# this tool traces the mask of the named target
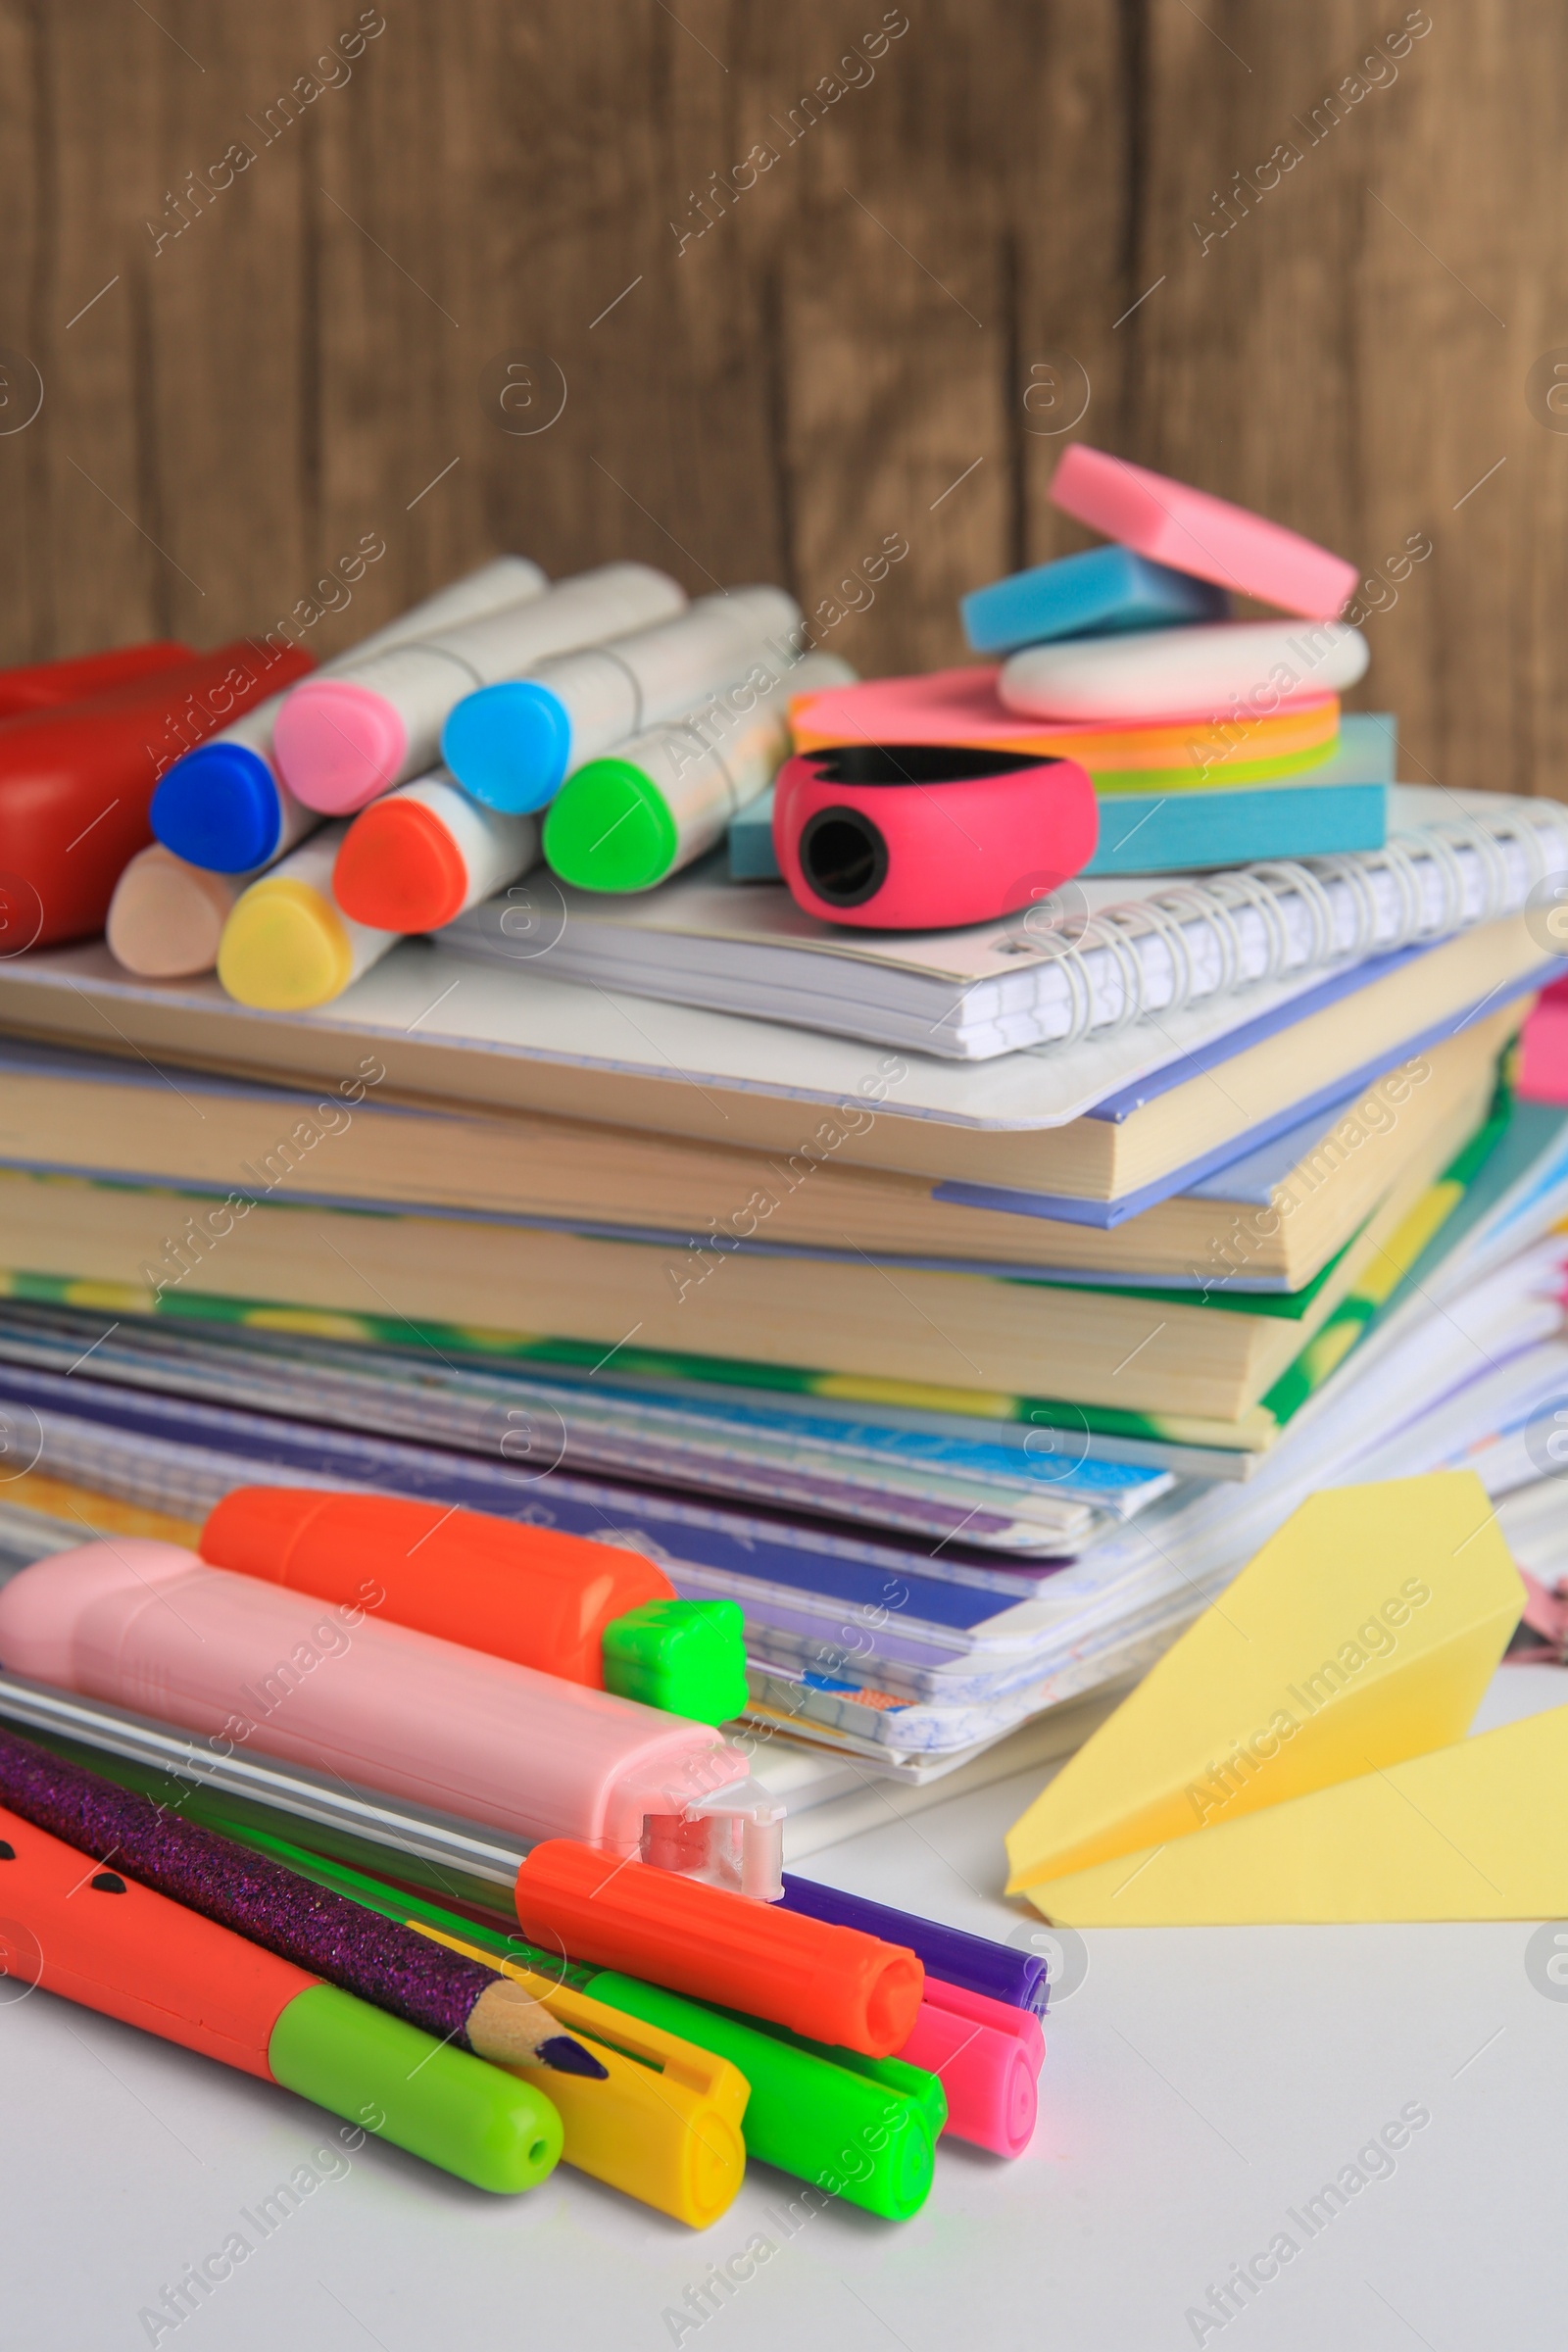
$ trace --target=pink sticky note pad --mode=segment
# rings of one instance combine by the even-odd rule
[[[887,746],[921,743],[1081,757],[1088,765],[1179,765],[1186,757],[1156,743],[1144,755],[1143,739],[1165,727],[1185,727],[1189,723],[1178,710],[1129,721],[1068,721],[1046,719],[1007,708],[998,696],[999,664],[983,664],[914,675],[864,681],[798,696],[791,704],[791,729],[800,752],[852,742]],[[1261,757],[1280,730],[1334,701],[1332,695],[1296,698],[1278,713],[1257,718],[1251,725]]]
[[[1081,443],[1065,450],[1049,491],[1056,507],[1143,556],[1304,617],[1331,618],[1339,614],[1357,585],[1357,567],[1296,533],[1240,507]]]

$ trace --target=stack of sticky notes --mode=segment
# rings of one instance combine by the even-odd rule
[[[1385,840],[1387,786],[1395,779],[1395,722],[1387,715],[1342,717],[1339,696],[1365,673],[1369,650],[1360,632],[1338,618],[1356,586],[1356,567],[1268,519],[1079,443],[1065,452],[1050,489],[1054,504],[1112,542],[979,587],[959,603],[970,647],[1001,663],[826,691],[795,705],[796,745],[804,751],[849,741],[952,744],[1077,759],[1091,773],[1101,805],[1101,840],[1090,874],[1151,873],[1380,848]],[[753,804],[731,834],[732,870],[739,879],[772,873],[765,805]],[[1232,618],[1233,594],[1275,607],[1288,620]]]

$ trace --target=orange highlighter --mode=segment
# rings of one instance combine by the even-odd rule
[[[533,2186],[553,2170],[563,2147],[562,2120],[544,2091],[345,1992],[204,1917],[122,1875],[0,1808],[0,1971],[25,1991],[37,1986],[310,2098],[365,2132],[377,2134],[482,2188],[512,2193]]]
[[[642,1554],[550,1529],[417,1500],[266,1486],[236,1488],[209,1514],[198,1546],[205,1561],[336,1603],[362,1603],[368,1586],[379,1587],[383,1598],[370,1603],[385,1620],[713,1726],[728,1721],[748,1707],[742,1610],[733,1600],[680,1600],[664,1573]]]

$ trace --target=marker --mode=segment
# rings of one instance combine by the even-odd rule
[[[514,1891],[518,1923],[531,1941],[776,2024],[819,2040],[879,2057],[897,2053],[910,2036],[923,1995],[923,1969],[913,1953],[849,1928],[834,1927],[633,1859],[622,1861],[565,1838],[536,1843],[518,1869]]]
[[[725,682],[742,677],[776,645],[791,644],[803,617],[794,599],[780,589],[760,586],[701,598],[677,617],[604,644],[540,662],[529,675],[483,688],[457,703],[442,731],[442,756],[461,784],[487,806],[514,811],[538,810],[550,801],[566,775],[661,721],[682,718]]]
[[[546,1528],[415,1500],[276,1487],[239,1487],[219,1502],[203,1526],[199,1548],[204,1561],[331,1602],[358,1603],[368,1580],[380,1590],[377,1617],[545,1673],[713,1725],[732,1719],[748,1705],[742,1611],[733,1601],[681,1601],[665,1574],[644,1555]]]
[[[176,978],[206,973],[215,967],[223,927],[244,885],[243,878],[209,872],[183,861],[155,841],[131,858],[119,879],[107,913],[106,936],[111,953],[124,969],[140,977]]]
[[[326,825],[243,890],[227,920],[219,946],[217,967],[221,985],[236,1002],[255,1009],[299,1010],[333,1001],[398,942],[399,934],[359,925],[339,910],[331,892],[332,871],[346,827]]]
[[[947,2088],[951,2130],[956,2135],[1005,2157],[1015,2157],[1029,2144],[1039,2113],[1037,2083],[1044,2059],[1044,2038],[1038,2018],[1031,2013],[927,1976],[924,1997],[913,2028],[898,2054],[906,2061],[938,2074]]]
[[[274,725],[273,752],[286,782],[306,807],[333,814],[350,814],[391,787],[429,770],[437,762],[442,725],[457,702],[475,689],[520,674],[549,657],[644,627],[684,608],[685,594],[671,578],[643,564],[611,564],[557,585],[522,606],[409,641],[368,661],[357,660],[310,683],[309,694],[290,694]]]
[[[338,906],[355,920],[402,934],[433,931],[518,879],[540,861],[538,819],[482,806],[441,769],[372,801],[351,823],[333,868],[332,889]]]
[[[279,693],[169,768],[153,797],[151,819],[157,840],[188,862],[217,871],[249,874],[272,862],[321,823],[319,813],[303,806],[284,783],[271,757],[272,728],[285,697]],[[540,566],[521,557],[504,555],[426,599],[324,665],[318,674],[330,674],[426,631],[448,628],[537,596],[549,585]]]
[[[607,2063],[614,2063],[609,2040],[645,2061],[627,2069],[629,2094],[641,2090],[619,2147],[603,2132],[589,2143],[581,2125],[606,2111],[604,2091],[557,2079],[547,2086],[564,2125],[564,2160],[699,2227],[715,2215],[681,2208],[682,2183],[716,2173],[714,2159],[739,2126],[745,2155],[815,2183],[829,2171],[844,2179],[838,2195],[888,2218],[906,2218],[923,2202],[933,2176],[932,2144],[948,2120],[942,2079],[906,2063],[809,2045],[778,2029],[612,1972],[602,1972],[470,1920],[342,1864],[323,1859],[256,1829],[237,1828],[234,1835],[304,1877],[507,1972],[552,2010],[564,2028],[593,2034]],[[695,2079],[711,2095],[726,2078],[751,2085],[742,2111],[724,2111],[724,2138],[716,2137],[710,2113],[679,2107],[679,2133],[668,2131],[681,2090]],[[917,2113],[901,2125],[906,2103]],[[650,2059],[662,2071],[650,2082]]]
[[[195,650],[177,641],[152,641],[97,653],[0,670],[0,720],[90,698],[119,687],[196,661]]]
[[[605,1856],[564,1838],[538,1845],[442,1810],[377,1793],[335,1773],[281,1762],[249,1743],[172,1731],[150,1717],[82,1697],[18,1671],[0,1671],[0,1711],[55,1741],[89,1750],[97,1768],[174,1800],[224,1834],[237,1836],[260,1816],[270,1830],[321,1854],[357,1860],[371,1846],[384,1873],[507,1919],[515,1913],[532,1944],[661,1982],[699,2000],[710,1997],[820,2040],[873,2054],[867,2025],[876,2027],[875,2054],[889,2055],[911,2032],[924,1988],[917,1957],[858,1932],[786,1914],[776,1902],[778,1882],[760,1884],[759,1901],[651,1864],[610,1861],[613,1880],[604,1880]],[[576,1935],[586,1907],[590,1935]]]
[[[748,2153],[886,2219],[906,2220],[924,2204],[934,2178],[934,2142],[948,2108],[939,2079],[890,2059],[867,2059],[782,2037],[779,2030],[728,2010],[694,2003],[662,1988],[610,1971],[588,1978],[593,1997],[616,2011],[699,2040],[739,2067],[752,2086],[744,2125]]]
[[[349,2122],[484,2188],[510,2194],[534,2186],[553,2170],[562,2148],[561,2119],[539,2089],[366,2003],[35,1828],[19,1814],[0,1810],[0,1963],[9,1979],[45,1989],[299,2093]]]
[[[782,1907],[836,1925],[851,1926],[914,1950],[928,1972],[949,1985],[966,1988],[996,2001],[1040,2016],[1046,2012],[1050,1980],[1043,1956],[953,1928],[787,1872],[783,1878]]]
[[[720,840],[734,814],[769,786],[791,748],[788,714],[791,696],[854,682],[854,672],[834,657],[812,654],[778,676],[769,668],[736,680],[715,702],[723,716],[706,712],[685,725],[655,728],[577,770],[558,794],[546,816],[542,843],[548,862],[564,881],[607,893],[647,890],[697,858]]]
[[[148,810],[161,756],[203,739],[280,682],[299,677],[311,664],[296,651],[265,657],[251,641],[237,640],[176,668],[164,669],[75,704],[0,722],[0,834],[10,901],[0,946],[5,955],[102,932],[118,877],[149,838]]]
[[[585,1991],[594,1972],[573,1967],[510,1936],[247,1824],[232,1831],[238,1842],[277,1859],[292,1873],[500,1971],[548,2007],[562,2029],[590,2040],[605,2071],[603,2082],[556,2074],[543,2087],[560,2113],[564,2129],[563,2161],[695,2228],[706,2228],[730,2206],[744,2179],[747,2152],[766,2155],[741,2129],[751,2110],[749,2077],[710,2045],[642,2022]]]
[[[310,1890],[279,1862],[243,1852],[231,1840],[0,1727],[0,1801],[33,1826],[128,1873],[144,1886],[450,2043],[501,2064],[526,2063],[602,2080],[605,2072],[587,2050],[561,2032],[538,2001],[498,1986],[488,1968],[434,1955],[409,1929],[371,1918],[341,1894]]]
[[[585,1838],[612,1866],[646,1849],[668,1869],[710,1870],[759,1895],[775,1895],[783,1809],[747,1781],[747,1758],[709,1727],[373,1617],[377,1585],[363,1586],[352,1606],[333,1605],[207,1564],[177,1545],[119,1537],[35,1562],[0,1589],[0,1656],[12,1671],[88,1695],[154,1711],[164,1720],[501,1828],[522,1838]]]

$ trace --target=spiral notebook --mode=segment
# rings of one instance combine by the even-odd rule
[[[941,933],[894,934],[828,926],[799,909],[782,887],[728,882],[721,851],[658,891],[624,898],[568,890],[540,875],[467,912],[436,936],[459,953],[511,963],[525,988],[530,973],[694,1006],[717,1008],[958,1060],[984,1060],[1025,1049],[1064,1047],[1263,983],[1294,983],[1517,912],[1568,871],[1568,811],[1547,801],[1396,785],[1391,792],[1390,838],[1383,850],[1252,865],[1179,883],[1168,877],[1069,880],[1052,899],[1004,921]],[[518,915],[533,933],[547,911],[557,935],[547,954],[518,960]],[[1557,942],[1543,928],[1544,956]]]

